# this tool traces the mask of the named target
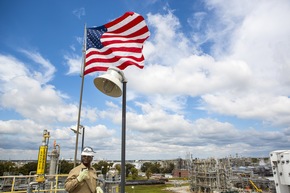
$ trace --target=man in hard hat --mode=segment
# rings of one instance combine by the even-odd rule
[[[70,193],[103,193],[102,189],[99,187],[97,187],[97,176],[96,171],[91,165],[91,163],[93,159],[94,154],[92,153],[95,153],[91,147],[85,147],[82,152],[81,155],[81,165],[77,166],[70,171],[68,176],[65,182],[65,190]]]

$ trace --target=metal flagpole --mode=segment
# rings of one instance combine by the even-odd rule
[[[84,80],[85,63],[86,43],[86,38],[87,34],[86,23],[85,25],[84,32],[83,55],[83,63],[81,71],[81,77],[82,79],[81,84],[80,95],[79,108],[78,112],[77,129],[76,141],[75,148],[74,163],[74,167],[76,167],[77,154],[78,146],[78,136],[80,124],[81,111],[82,101],[83,90]]]
[[[125,193],[126,177],[126,88],[127,80],[123,77],[123,87],[122,104],[122,136],[121,153],[121,193]]]

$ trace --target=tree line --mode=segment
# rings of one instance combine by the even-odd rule
[[[13,175],[28,175],[35,174],[37,169],[37,161],[35,161],[29,162],[23,165],[24,166],[17,167],[15,163],[10,161],[3,161],[5,162],[0,162],[0,176]],[[141,167],[141,172],[144,172],[148,180],[152,174],[160,174],[171,173],[174,168],[174,164],[170,162],[169,166],[165,167],[161,167],[161,165],[157,162],[145,162]],[[111,163],[104,161],[100,161],[97,163],[95,163],[91,166],[93,167],[100,173],[104,175],[106,174],[113,165],[113,163]],[[72,168],[73,168],[74,164],[65,160],[60,160],[57,169],[59,174],[68,174]],[[134,179],[138,179],[138,171],[133,164],[127,163],[125,169],[126,167],[126,177],[129,177],[134,180]],[[120,174],[121,169],[120,165],[116,165],[116,169],[119,173]],[[49,169],[49,162],[47,165],[47,173]]]

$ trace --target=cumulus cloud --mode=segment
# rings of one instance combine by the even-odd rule
[[[66,63],[69,68],[68,72],[67,73],[68,75],[77,74],[81,75],[82,71],[81,73],[82,63],[82,58],[78,55],[65,55],[64,57],[66,61]]]
[[[185,103],[174,98],[182,96],[186,101],[186,97],[201,97],[202,101],[199,105],[199,109],[227,116],[234,116],[245,119],[254,119],[265,120],[274,125],[282,126],[288,124],[286,118],[289,114],[289,72],[290,68],[289,64],[290,58],[288,53],[290,42],[289,36],[290,30],[290,25],[286,25],[290,16],[286,10],[290,10],[288,1],[282,1],[278,4],[274,2],[254,3],[246,0],[245,6],[240,6],[238,0],[226,5],[221,1],[208,1],[207,6],[211,9],[214,16],[206,20],[207,24],[201,24],[205,14],[196,14],[192,21],[199,20],[194,29],[201,28],[201,25],[207,25],[202,27],[206,33],[198,32],[195,36],[203,35],[202,39],[213,42],[210,48],[212,55],[197,52],[193,42],[180,30],[181,26],[178,19],[170,12],[164,15],[158,14],[148,14],[148,21],[155,33],[150,37],[147,50],[145,46],[145,55],[147,59],[147,66],[141,71],[129,68],[128,75],[131,86],[139,92],[150,96],[150,101],[159,105],[170,107],[174,110],[178,109],[174,105],[185,108]],[[167,98],[160,102],[159,98]]]
[[[55,67],[46,60],[38,53],[31,52],[22,50],[22,52],[29,56],[35,62],[42,64],[42,71],[32,70],[26,67],[32,65],[26,64],[11,56],[0,55],[1,69],[0,67],[1,74],[5,74],[1,78],[1,82],[0,82],[2,90],[1,99],[1,107],[7,109],[12,109],[25,118],[31,119],[37,122],[55,123],[56,122],[71,122],[77,114],[78,110],[78,105],[66,103],[65,100],[68,96],[55,88],[53,85],[48,83],[54,75]],[[92,116],[94,110],[89,108],[84,110],[84,115],[88,115]]]
[[[128,82],[127,125],[127,159],[142,159],[150,157],[152,159],[172,159],[179,156],[184,158],[190,151],[194,157],[222,157],[237,154],[255,156],[267,156],[274,147],[279,149],[288,148],[285,144],[289,144],[289,126],[290,104],[289,95],[290,69],[289,62],[290,28],[288,24],[290,5],[287,0],[277,2],[265,1],[261,2],[245,1],[233,1],[225,3],[221,0],[205,1],[205,11],[191,15],[186,20],[192,32],[185,32],[178,17],[171,11],[166,10],[164,14],[148,13],[146,19],[152,34],[144,46],[145,66],[143,70],[129,67],[124,70]],[[38,53],[23,51],[34,63],[40,64],[45,71],[26,67],[31,65],[12,56],[0,55],[0,68],[1,108],[14,110],[25,120],[0,122],[4,136],[9,136],[16,131],[18,126],[21,131],[25,128],[21,124],[41,130],[50,124],[56,127],[51,132],[66,151],[63,156],[70,157],[74,152],[75,136],[68,128],[68,123],[73,128],[79,105],[69,102],[71,98],[50,82],[56,73],[52,64]],[[82,112],[82,124],[86,125],[86,144],[95,147],[98,152],[97,159],[118,159],[120,156],[122,109],[121,101],[109,99],[98,109],[88,102]],[[79,74],[81,55],[67,54],[64,58],[69,68],[67,75]],[[253,121],[253,124],[243,124],[243,121]],[[88,95],[96,94],[87,88]],[[0,149],[0,154],[5,156],[4,149]],[[13,147],[13,152],[18,153],[17,147]],[[0,147],[8,146],[3,141]]]
[[[43,84],[48,82],[51,81],[56,70],[54,66],[46,59],[45,59],[37,52],[33,52],[22,49],[20,51],[24,54],[30,59],[34,62],[41,65],[38,69],[42,71],[41,72],[37,71],[33,71],[33,76],[35,79]]]
[[[241,152],[245,154],[251,154],[256,150],[251,150],[254,145],[251,141],[264,148],[257,149],[259,155],[267,154],[273,146],[268,142],[269,138],[283,137],[280,141],[274,144],[278,147],[285,147],[282,143],[287,141],[288,137],[279,132],[266,131],[270,128],[289,126],[287,118],[290,114],[289,93],[289,75],[289,54],[287,55],[289,48],[289,25],[285,26],[289,17],[289,2],[281,1],[278,6],[275,2],[254,3],[248,0],[241,7],[239,0],[226,4],[222,1],[208,1],[207,5],[214,17],[209,20],[205,13],[196,14],[189,22],[195,29],[204,29],[205,33],[199,32],[193,33],[195,39],[190,39],[182,32],[178,19],[170,12],[164,15],[158,14],[148,16],[149,23],[154,32],[145,48],[145,54],[147,64],[143,70],[139,71],[132,68],[127,70],[129,85],[139,93],[146,95],[150,105],[146,104],[139,105],[143,107],[150,107],[148,111],[143,110],[142,114],[130,117],[133,121],[132,127],[139,131],[159,131],[155,133],[146,135],[154,145],[159,146],[158,142],[171,141],[166,144],[175,143],[187,150],[205,149],[215,151],[221,148],[220,154],[226,155],[232,152]],[[199,97],[197,108],[210,114],[218,114],[225,117],[236,117],[242,120],[259,120],[263,128],[239,128],[229,123],[225,123],[208,119],[201,119],[194,123],[184,119],[177,119],[180,126],[173,124],[175,116],[159,109],[158,107],[176,112],[181,112],[186,109],[191,97]],[[174,134],[174,128],[180,131],[176,138],[160,134],[167,129]],[[210,54],[201,53],[199,49],[208,42],[212,42],[207,49],[211,50]],[[184,128],[189,128],[195,131],[193,135]],[[192,140],[185,138],[182,133],[189,135]],[[164,119],[160,119],[163,112]],[[160,20],[164,24],[160,26]],[[198,21],[196,27],[194,21]],[[177,100],[182,96],[183,100]],[[180,42],[183,46],[178,46]],[[262,135],[260,130],[264,130]]]

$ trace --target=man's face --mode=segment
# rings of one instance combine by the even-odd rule
[[[89,166],[92,161],[93,157],[92,156],[88,156],[84,155],[82,157],[81,155],[82,162],[85,166]]]

